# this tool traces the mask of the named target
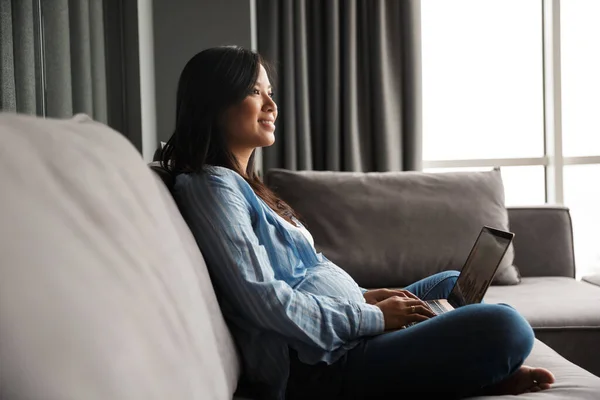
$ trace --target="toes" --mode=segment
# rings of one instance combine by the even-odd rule
[[[541,384],[543,383],[546,384],[550,384],[555,382],[555,380],[554,376],[549,370],[542,368],[534,368],[529,371],[533,380]]]

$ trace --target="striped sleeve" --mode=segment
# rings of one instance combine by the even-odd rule
[[[230,303],[234,310],[259,328],[276,332],[286,337],[300,341],[327,351],[335,350],[347,341],[384,332],[383,314],[378,307],[364,303],[346,301],[295,290],[285,282],[275,278],[269,255],[258,239],[252,227],[252,205],[240,188],[240,183],[232,176],[203,174],[192,178],[185,186],[175,191],[180,208],[208,263],[214,284],[218,286],[221,295]]]

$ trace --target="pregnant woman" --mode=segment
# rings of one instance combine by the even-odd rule
[[[243,362],[243,380],[253,392],[254,398],[287,399],[412,398],[444,393],[443,398],[457,398],[486,394],[515,394],[548,389],[555,379],[549,371],[522,365],[532,348],[534,339],[531,327],[519,313],[507,305],[479,304],[465,306],[436,317],[423,301],[448,297],[458,273],[453,271],[437,274],[399,290],[360,288],[346,272],[315,250],[312,236],[292,209],[265,186],[255,171],[255,149],[274,144],[278,112],[265,63],[258,54],[238,47],[219,47],[205,50],[194,56],[183,69],[178,86],[176,122],[174,132],[162,152],[162,165],[176,175],[174,196],[206,260],[222,311],[238,346]]]

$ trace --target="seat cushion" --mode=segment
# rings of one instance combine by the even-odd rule
[[[598,400],[600,397],[600,378],[597,377],[565,359],[548,346],[536,339],[532,352],[525,362],[526,365],[547,368],[555,375],[556,381],[552,388],[541,393],[532,393],[519,395],[518,397],[512,396],[483,396],[470,398],[473,400],[506,400],[510,399],[527,400]]]
[[[523,278],[520,285],[507,287],[493,286],[489,288],[484,300],[489,303],[506,303],[512,305],[528,320],[534,329],[537,338],[543,341],[565,357],[596,375],[600,375],[600,310],[600,287],[589,283],[565,277],[542,277],[534,278]]]
[[[530,277],[522,279],[522,284],[510,287],[496,286],[490,287],[485,297],[485,301],[492,303],[505,302],[515,307],[530,323],[534,328],[547,329],[568,329],[591,328],[600,330],[600,287],[588,283],[565,277]]]
[[[540,393],[523,394],[518,396],[518,400],[598,400],[600,397],[600,379],[562,357],[548,346],[536,339],[532,352],[525,362],[526,365],[547,368],[555,375],[556,382],[551,389]],[[479,396],[470,398],[472,400],[504,400],[515,399],[515,396]],[[245,397],[239,397],[235,396],[233,400],[256,400]]]
[[[25,116],[0,114],[0,129],[3,144],[0,148],[0,255],[0,397],[14,399],[148,400],[153,399],[232,399],[239,371],[235,348],[219,309],[201,253],[167,190],[126,138],[105,126],[82,117],[71,120],[48,120]]]

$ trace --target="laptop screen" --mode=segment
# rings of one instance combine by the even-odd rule
[[[457,307],[469,304],[480,303],[483,298],[496,271],[514,235],[509,232],[500,231],[485,226],[480,233],[461,271],[461,273],[448,299],[453,306]]]

